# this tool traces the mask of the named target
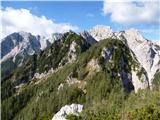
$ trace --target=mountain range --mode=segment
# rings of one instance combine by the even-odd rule
[[[160,67],[158,63],[160,62],[160,46],[158,43],[150,41],[146,39],[142,36],[138,30],[132,28],[126,31],[114,32],[112,32],[112,28],[108,26],[98,25],[92,29],[88,31],[85,31],[79,34],[88,42],[86,43],[88,43],[92,45],[101,40],[108,38],[112,38],[119,39],[131,49],[136,57],[136,58],[140,64],[144,69],[146,72],[146,80],[149,81],[150,88],[152,85],[152,78],[153,80],[155,74],[159,69]],[[1,45],[1,53],[2,71],[2,78],[3,76],[3,65],[4,63],[6,69],[6,63],[11,62],[9,65],[11,68],[11,65],[13,69],[17,67],[22,65],[27,57],[34,54],[40,53],[40,51],[44,49],[49,47],[53,42],[61,38],[62,38],[63,35],[59,33],[55,33],[47,37],[41,36],[39,35],[35,36],[30,33],[24,32],[20,32],[18,33],[14,33],[8,36],[2,40]],[[11,69],[7,68],[5,72],[6,74],[10,73]]]
[[[150,101],[156,106],[148,108],[157,111],[156,115],[160,116],[160,110],[157,101],[158,101],[160,80],[160,44],[158,43],[144,38],[139,31],[133,28],[125,31],[113,32],[110,26],[98,25],[89,30],[78,33],[71,31],[62,34],[60,33],[55,33],[49,36],[33,35],[31,33],[23,32],[19,32],[13,33],[1,40],[1,65],[2,69],[1,73],[2,79],[2,107],[4,109],[2,116],[4,120],[12,119],[19,120],[24,119],[28,120],[37,119],[52,119],[57,120],[66,119],[66,115],[70,119],[94,119],[98,118],[103,119],[138,119],[147,119],[139,113],[136,113],[138,108],[130,104],[135,104],[144,109],[147,109],[145,114],[151,114],[145,106],[147,102],[142,105],[141,102],[146,100]],[[80,113],[73,112],[77,104],[64,107],[63,106],[71,103],[75,103],[84,105],[84,111],[79,117],[75,117]],[[132,101],[132,97],[136,100],[142,101],[139,103],[135,103]],[[113,104],[106,108],[101,106],[106,106],[109,102]],[[153,93],[148,94],[147,90],[152,91],[157,90]],[[122,103],[126,109],[126,114],[122,113],[124,109]],[[150,96],[154,98],[154,101],[147,98]],[[137,97],[139,94],[145,97]],[[69,113],[75,113],[72,117]],[[133,109],[128,109],[129,105]],[[96,110],[100,107],[104,109]],[[130,94],[134,91],[134,95]],[[72,112],[66,112],[70,110],[70,108]],[[116,99],[120,101],[117,103]]]

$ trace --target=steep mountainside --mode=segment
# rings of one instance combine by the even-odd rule
[[[99,41],[105,39],[109,37],[116,38],[122,41],[132,50],[140,64],[144,69],[148,78],[150,87],[152,87],[152,84],[154,77],[155,73],[160,70],[160,47],[158,43],[159,42],[152,42],[146,39],[142,36],[138,30],[132,28],[126,31],[116,32],[112,32],[111,28],[106,26],[100,25],[97,26],[92,29],[88,32],[95,38],[95,40]]]
[[[114,32],[112,32],[112,28],[108,26],[98,25],[91,29],[91,30],[80,33],[81,36],[91,45],[95,44],[98,41],[108,38],[114,38],[118,39],[122,41],[132,50],[140,64],[144,69],[146,71],[146,75],[149,82],[150,87],[152,87],[152,82],[154,78],[155,73],[159,71],[160,65],[159,66],[160,56],[160,47],[158,43],[159,42],[153,42],[149,41],[142,36],[138,30],[134,29],[130,29],[126,31]],[[21,66],[24,62],[26,59],[28,55],[33,55],[34,53],[38,53],[45,48],[49,47],[53,42],[57,40],[62,38],[63,35],[59,33],[55,33],[47,37],[42,36],[38,35],[39,36],[34,36],[29,33],[23,32],[19,32],[21,33],[14,33],[8,36],[2,40],[1,45],[1,53],[2,73],[2,78],[3,78],[8,74],[12,72],[17,66]]]
[[[96,41],[99,41],[104,39],[109,38],[113,36],[113,33],[111,27],[109,26],[98,25],[94,27],[88,31],[90,35],[94,38],[95,38]]]
[[[42,50],[48,47],[55,41],[62,38],[63,34],[59,33],[55,33],[51,34],[51,35],[47,37],[38,35],[36,36],[38,40],[39,41],[41,46],[40,49]]]
[[[45,118],[51,119],[56,112],[64,105],[74,103],[83,104],[85,108],[92,111],[91,106],[98,107],[98,104],[94,103],[104,104],[102,102],[110,99],[115,102],[116,99],[122,102],[121,99],[128,99],[126,95],[126,98],[124,92],[127,96],[127,94],[134,90],[138,90],[140,88],[149,88],[148,82],[149,83],[145,72],[142,67],[136,59],[134,54],[124,43],[119,40],[113,39],[107,39],[95,44],[90,47],[90,44],[80,36],[73,32],[65,33],[61,39],[53,43],[51,47],[46,49],[39,54],[33,56],[21,67],[20,67],[15,71],[7,78],[2,83],[2,119],[6,120],[11,119],[19,120],[23,119],[27,120],[38,119],[47,119]],[[122,118],[118,114],[121,110],[120,103],[116,106],[120,109],[112,113],[111,116],[117,118]],[[86,111],[86,117],[91,117],[93,113],[89,113]],[[106,118],[109,113],[106,110],[107,114],[105,112]],[[117,98],[109,98],[115,96],[115,94]],[[136,79],[132,77],[133,76],[137,76]]]
[[[143,37],[137,30],[133,29],[129,29],[129,30],[124,33],[123,33],[119,35],[118,36],[118,37],[122,37],[122,40],[126,41],[128,43],[126,43],[132,51],[133,51],[141,65],[142,65],[146,72],[148,77],[150,86],[152,87],[152,83],[154,76],[154,75],[160,68],[160,46],[158,44],[156,45],[152,42],[145,39]]]
[[[39,52],[40,45],[38,40],[37,40],[35,36],[34,36],[29,33],[23,32],[19,32],[21,33],[14,33],[8,36],[2,40],[1,45],[1,52],[2,50],[1,54],[2,60],[0,61],[4,61],[8,58],[12,57],[16,57],[17,54],[21,53],[21,57],[22,56],[25,54],[33,55],[35,53]]]
[[[20,32],[18,33],[14,33],[10,35],[9,35],[3,39],[2,38],[1,45],[1,55],[2,75],[2,79],[7,75],[11,73],[15,68],[22,65],[26,60],[28,56],[39,53],[41,50],[45,48],[50,46],[54,41],[60,39],[62,36],[62,34],[58,34],[58,33],[53,34],[47,38],[45,37],[39,36],[35,36],[30,33],[24,32]]]
[[[158,120],[160,117],[160,65],[160,47],[157,43],[146,40],[137,30],[131,29],[127,31],[113,32],[110,27],[103,26],[99,25],[88,31],[85,31],[79,34],[72,31],[67,32],[62,35],[57,33],[45,38],[41,36],[34,36],[28,33],[15,33],[1,42],[5,45],[4,42],[8,41],[8,46],[4,47],[3,48],[2,59],[9,54],[10,57],[2,63],[2,71],[9,66],[15,60],[16,65],[20,65],[21,60],[25,61],[18,67],[14,65],[14,70],[1,80],[2,120],[59,120],[63,119],[76,120],[151,120]],[[13,50],[16,46],[18,48],[18,52]],[[27,56],[23,58],[13,58],[21,56]],[[12,57],[12,50],[14,51]],[[46,49],[45,47],[49,45]]]

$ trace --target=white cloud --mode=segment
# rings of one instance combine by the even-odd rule
[[[2,32],[1,38],[5,37],[5,36],[14,32],[23,31],[30,32],[35,35],[39,34],[42,35],[48,35],[55,32],[65,32],[69,30],[78,30],[78,27],[70,25],[71,24],[65,23],[56,23],[53,21],[49,19],[48,19],[44,16],[39,17],[35,15],[34,15],[29,11],[31,10],[23,9],[5,8],[0,10],[0,14],[2,26],[1,34]]]
[[[134,2],[136,1],[134,0],[104,0],[103,11],[104,15],[109,15],[112,21],[115,22],[122,24],[136,24],[141,23],[154,24],[158,24],[156,23],[160,22],[160,11],[159,7],[160,3],[158,0],[143,0]]]

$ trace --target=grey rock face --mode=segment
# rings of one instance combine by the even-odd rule
[[[79,34],[85,39],[85,41],[86,39],[88,43],[92,45],[96,43],[97,41],[91,36],[89,32],[85,31]]]
[[[151,89],[152,87],[152,82],[154,78],[156,71],[160,70],[160,64],[159,66],[160,57],[160,46],[159,42],[150,41],[144,38],[138,30],[133,28],[130,29],[125,31],[116,32],[112,32],[112,29],[108,26],[107,26],[100,25],[96,26],[92,29],[88,31],[93,38],[97,41],[99,41],[108,38],[113,38],[121,40],[124,44],[125,44],[132,50],[136,57],[136,58],[140,64],[140,66],[142,66],[146,72],[146,74],[145,74],[149,81],[149,85]]]
[[[2,40],[1,45],[1,57],[2,59],[0,60],[5,61],[7,58],[14,57],[19,54],[23,55],[27,54],[28,55],[33,55],[34,53],[38,53],[40,50],[40,43],[37,39],[36,37],[29,33],[25,32],[21,32],[17,33],[14,33],[8,36]]]
[[[66,105],[59,110],[61,111],[59,111],[53,116],[52,120],[67,120],[66,117],[68,115],[74,115],[78,116],[79,114],[80,113],[81,113],[83,109],[83,105],[79,104],[73,104],[69,105]]]

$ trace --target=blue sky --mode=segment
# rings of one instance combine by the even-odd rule
[[[76,31],[80,31],[87,30],[93,27],[98,24],[102,24],[104,25],[111,26],[114,32],[115,31],[124,30],[128,29],[132,27],[136,28],[142,31],[142,33],[146,38],[154,40],[160,40],[159,32],[159,23],[155,22],[152,21],[151,23],[147,22],[140,21],[140,22],[125,24],[124,23],[123,21],[119,23],[115,19],[111,18],[112,13],[114,16],[113,10],[108,13],[104,12],[104,2],[102,1],[87,1],[89,2],[84,1],[74,2],[75,1],[69,2],[61,1],[57,2],[49,1],[47,2],[43,1],[39,2],[33,1],[28,2],[16,1],[4,2],[3,0],[2,4],[2,8],[5,9],[8,7],[10,7],[14,9],[26,9],[30,11],[30,13],[34,15],[39,17],[44,16],[48,19],[58,24],[64,23],[72,26],[76,26],[77,27]]]

